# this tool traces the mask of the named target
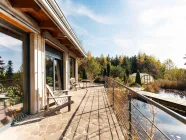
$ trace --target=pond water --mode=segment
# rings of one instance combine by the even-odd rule
[[[167,135],[172,140],[186,140],[186,125],[175,118],[171,116],[165,112],[156,107],[144,102],[134,99],[132,101],[135,106],[153,122],[155,123],[157,127]],[[160,135],[160,133],[156,128],[152,128],[152,124],[148,123],[148,121],[144,120],[144,117],[133,107],[132,106],[132,111],[137,119],[138,121],[142,122],[142,124],[146,131],[153,132],[155,137],[157,137],[154,139],[164,139],[166,138],[162,135]],[[138,125],[135,126],[139,127]]]
[[[179,93],[168,92],[164,90],[162,90],[157,94],[160,94],[162,97],[167,98],[176,98],[177,99],[186,100],[186,95],[178,94]]]

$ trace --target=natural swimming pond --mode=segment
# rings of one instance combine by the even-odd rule
[[[157,94],[160,94],[162,97],[167,98],[172,98],[177,99],[186,100],[186,95],[173,92],[169,92],[164,90],[162,90]]]
[[[162,131],[170,138],[173,140],[182,140],[186,139],[186,125],[175,118],[171,116],[165,112],[154,106],[139,100],[133,99],[132,102],[142,113],[146,116]],[[148,132],[150,136],[153,136],[154,134],[154,139],[165,139],[165,138],[154,126],[144,119],[144,117],[133,107],[132,106],[132,111],[134,115],[137,119],[141,123],[144,128],[144,130]],[[134,125],[139,129],[143,129],[138,126],[140,125]]]

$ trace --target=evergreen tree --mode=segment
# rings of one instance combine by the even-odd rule
[[[120,62],[120,61],[117,55],[116,55],[114,64],[115,62],[115,65],[113,66],[118,66]]]
[[[107,63],[107,75],[109,78],[110,74],[110,63]]]
[[[109,53],[106,59],[107,59],[107,62],[110,62],[110,58]]]
[[[137,73],[137,59],[136,55],[132,57],[131,60],[131,72],[133,73]]]
[[[106,76],[107,75],[107,71],[105,67],[104,69],[103,76]]]
[[[140,73],[138,69],[136,76],[135,83],[139,84],[140,86],[141,84],[141,82]]]
[[[4,69],[4,65],[3,67],[4,63],[3,60],[0,60],[0,68],[0,73],[3,73]],[[0,55],[0,59],[3,57],[1,57]]]
[[[11,60],[9,60],[8,63],[8,65],[6,73],[7,78],[10,78],[8,79],[12,78],[13,74],[13,64]]]

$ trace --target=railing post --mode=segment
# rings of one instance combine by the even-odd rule
[[[114,79],[113,81],[113,85],[112,83],[113,89],[113,96],[112,94],[113,105],[112,106],[114,111]]]
[[[129,140],[133,139],[132,138],[132,127],[131,122],[132,124],[131,113],[131,96],[132,95],[128,94],[128,100],[129,106],[128,110],[129,116],[128,120],[129,122],[129,131],[128,129],[129,133]]]

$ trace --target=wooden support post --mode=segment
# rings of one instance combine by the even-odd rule
[[[71,111],[71,96],[68,96],[68,112]]]
[[[131,110],[132,112],[131,107],[131,96],[132,95],[128,94],[128,98],[129,108],[128,107],[129,117],[128,119],[129,123],[129,131],[128,129],[129,133],[128,136],[129,134],[129,140],[133,139],[132,138],[132,123],[131,125],[132,121],[132,116],[131,112],[132,114]]]
[[[114,79],[113,82],[113,99],[112,97],[113,103],[113,111],[114,109]]]

